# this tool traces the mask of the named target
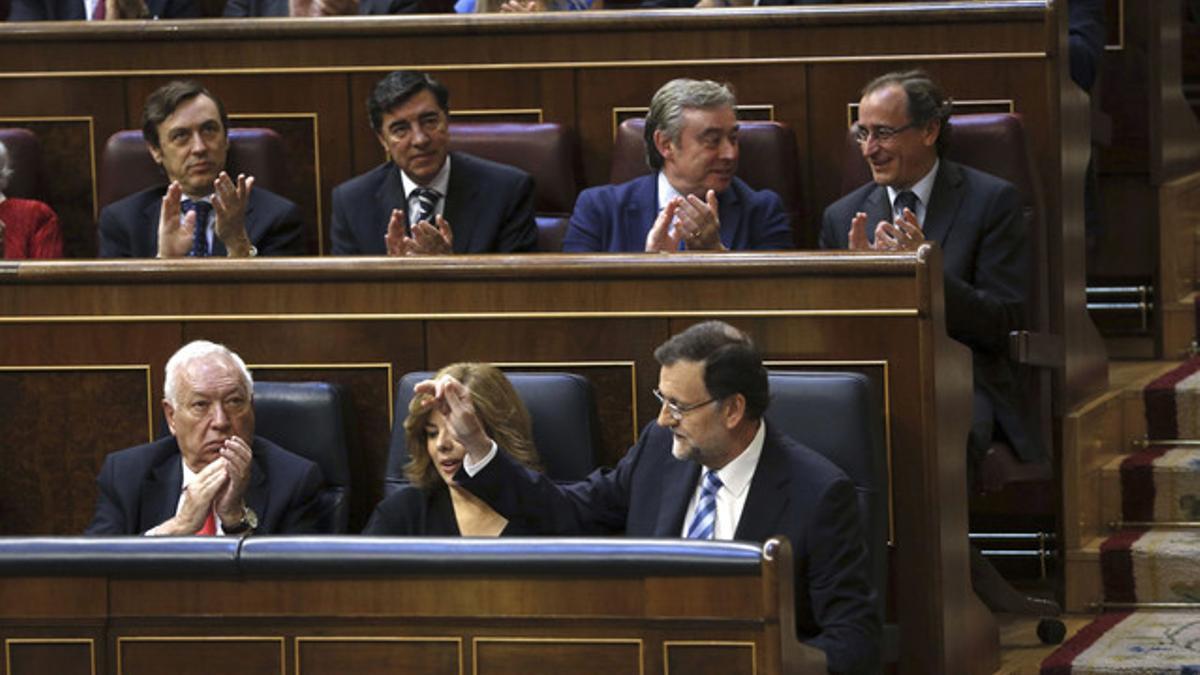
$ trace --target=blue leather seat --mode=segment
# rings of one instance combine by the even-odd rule
[[[864,374],[849,372],[811,372],[769,371],[771,401],[765,416],[767,424],[825,456],[845,472],[855,484],[860,512],[868,541],[870,577],[880,603],[880,615],[885,617],[888,571],[889,477],[882,402],[873,394],[869,380]],[[898,626],[885,623],[883,653],[885,661],[894,661],[898,656]]]
[[[320,493],[321,513],[318,523],[318,532],[335,534],[348,532],[350,476],[343,396],[338,386],[321,382],[254,382],[254,402],[256,421],[256,433],[297,454],[318,464],[325,479],[325,485]]]
[[[576,374],[553,372],[505,372],[508,378],[529,411],[533,426],[533,439],[546,475],[556,480],[566,482],[582,479],[595,468],[595,459],[599,445],[599,427],[591,385],[587,379]],[[384,486],[385,497],[407,482],[403,469],[409,458],[403,423],[408,414],[408,407],[416,384],[433,376],[432,372],[413,372],[403,376],[397,384],[395,415]]]

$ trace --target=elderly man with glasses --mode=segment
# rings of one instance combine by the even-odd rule
[[[768,378],[759,353],[747,335],[723,322],[711,321],[695,325],[664,342],[654,353],[661,366],[656,395],[662,403],[657,420],[646,427],[637,443],[613,469],[598,471],[579,483],[562,486],[523,466],[499,450],[475,415],[469,392],[461,383],[447,377],[417,385],[443,413],[467,454],[454,480],[511,521],[523,522],[548,535],[619,534],[636,537],[676,537],[762,541],[781,534],[789,539],[796,557],[796,625],[798,637],[823,652],[831,673],[876,673],[881,620],[875,592],[867,578],[867,549],[852,481],[826,458],[769,427],[762,417],[770,400]]]

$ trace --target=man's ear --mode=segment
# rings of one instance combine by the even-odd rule
[[[727,429],[733,429],[739,425],[745,417],[746,409],[746,399],[743,394],[737,393],[727,398],[723,406],[723,419]]]
[[[163,155],[161,148],[154,145],[146,141],[146,146],[151,155],[156,163],[161,166]]]
[[[390,161],[390,155],[388,143],[384,135],[380,131],[376,131],[375,134],[378,141],[383,149],[385,153],[385,157]]]
[[[653,136],[654,144],[656,149],[663,158],[665,163],[667,158],[673,154],[673,146],[667,134],[660,129],[656,129]]]
[[[922,139],[923,143],[926,147],[931,147],[935,145],[939,137],[942,130],[942,125],[941,121],[937,119],[932,119],[922,131],[923,135]]]
[[[175,427],[174,420],[175,408],[168,400],[164,398],[162,404],[165,418],[169,429],[173,436],[175,433]]]

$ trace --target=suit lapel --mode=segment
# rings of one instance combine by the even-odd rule
[[[389,161],[383,168],[384,175],[379,187],[375,194],[375,202],[377,210],[376,216],[373,221],[372,227],[381,227],[380,240],[386,233],[393,209],[401,209],[405,212],[406,230],[408,232],[408,207],[399,168]]]
[[[453,249],[457,254],[472,250],[492,250],[488,242],[483,242],[471,249],[471,237],[480,229],[474,226],[479,217],[479,209],[484,201],[478,198],[479,184],[469,160],[457,153],[451,153],[451,167],[443,216],[449,224],[453,235]]]
[[[718,216],[720,220],[720,229],[719,236],[725,248],[731,248],[736,238],[736,234],[742,226],[741,221],[742,212],[740,195],[731,182],[730,187],[718,196]]]
[[[700,472],[699,464],[693,461],[678,461],[668,454],[662,475],[658,516],[654,528],[654,536],[669,537],[680,537],[686,515],[686,510],[696,487]]]
[[[173,517],[176,512],[182,487],[182,463],[181,456],[176,448],[176,452],[168,453],[165,459],[153,469],[141,494],[140,506],[140,530],[144,532]]]
[[[749,491],[736,529],[735,540],[764,541],[780,531],[779,522],[789,507],[788,483],[791,479],[785,465],[783,453],[772,434],[768,429],[761,455],[749,487]]]
[[[870,191],[863,203],[861,210],[867,214],[866,232],[869,240],[873,243],[876,226],[882,221],[892,221],[892,215],[891,205],[886,188],[877,184],[874,189]]]
[[[956,165],[946,160],[942,160],[935,181],[922,230],[927,241],[935,241],[944,249],[946,240],[964,196],[964,192],[961,188],[963,181],[961,169]]]
[[[622,221],[632,226],[626,231],[632,241],[627,243],[639,243],[637,250],[642,250],[646,238],[658,215],[657,174],[651,174],[634,187],[632,199],[628,200],[623,207]]]
[[[161,194],[155,199],[151,199],[143,208],[141,221],[149,231],[149,235],[145,240],[149,242],[149,250],[141,254],[147,257],[155,257],[158,252],[158,228],[160,220],[162,203]],[[136,234],[133,240],[137,240]]]
[[[261,466],[259,455],[261,451],[260,445],[255,443],[250,482],[245,497],[246,504],[262,519],[265,527],[266,510],[269,500],[269,488],[264,471]]]

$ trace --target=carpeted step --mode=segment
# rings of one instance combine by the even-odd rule
[[[1111,536],[1101,546],[1101,569],[1105,600],[1118,603],[1143,602],[1197,603],[1196,610],[1200,612],[1200,529],[1125,529]],[[1195,617],[1200,621],[1200,614]]]
[[[1163,439],[1200,438],[1200,357],[1194,357],[1148,384],[1143,391],[1148,438],[1153,439]]]
[[[1120,487],[1122,519],[1133,522],[1200,522],[1200,447],[1160,447],[1133,453],[1104,468],[1106,476],[1115,471],[1120,474],[1117,483]],[[1115,484],[1111,479],[1106,479],[1105,484]]]
[[[1200,675],[1200,621],[1193,612],[1162,611],[1104,613],[1085,627],[1041,663],[1041,675],[1140,675],[1176,673],[1183,675]]]

